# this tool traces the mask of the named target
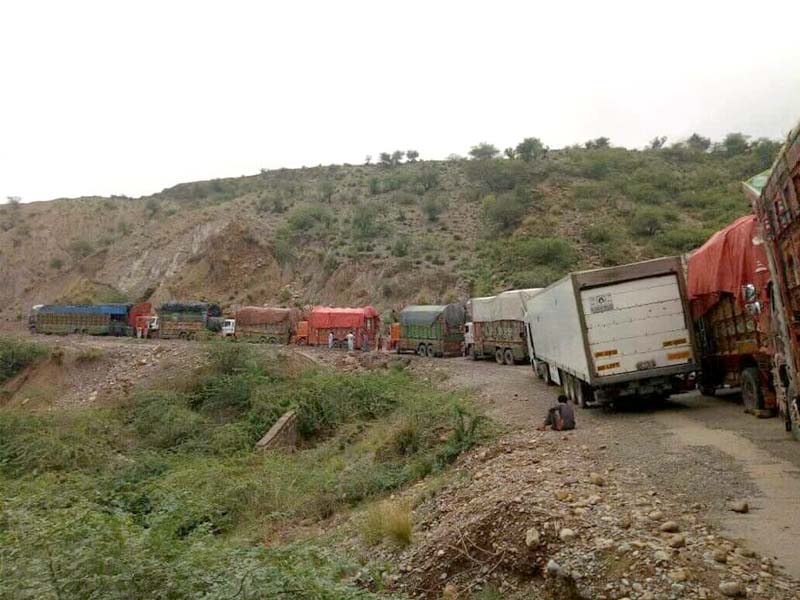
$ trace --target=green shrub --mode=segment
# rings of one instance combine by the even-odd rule
[[[204,433],[206,423],[198,414],[190,409],[184,397],[173,392],[161,391],[140,392],[134,397],[132,423],[136,433],[143,447],[159,449],[174,448]]]
[[[94,246],[89,240],[75,240],[68,245],[70,254],[77,259],[85,258],[94,252]]]
[[[309,233],[319,229],[327,231],[333,223],[335,219],[333,212],[328,208],[324,206],[316,204],[311,204],[295,208],[289,215],[287,220],[289,228],[294,232],[299,233]]]
[[[63,266],[63,260],[57,257],[53,257],[50,261],[49,264],[50,268],[56,270],[60,270]]]
[[[0,384],[9,379],[25,368],[38,358],[43,357],[46,353],[45,348],[36,343],[22,340],[18,338],[6,336],[0,336]]]
[[[423,213],[429,222],[434,222],[438,221],[439,217],[447,208],[447,203],[445,199],[431,196],[427,196],[421,200],[421,208]]]

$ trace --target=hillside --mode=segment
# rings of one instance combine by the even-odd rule
[[[571,269],[615,264],[688,250],[703,242],[711,232],[749,210],[737,182],[769,166],[778,146],[773,142],[735,143],[744,139],[734,135],[711,148],[701,141],[642,151],[608,147],[602,138],[584,146],[550,151],[537,147],[519,157],[412,161],[396,164],[350,165],[264,171],[257,175],[181,184],[148,197],[79,198],[0,206],[0,318],[7,328],[21,325],[32,304],[62,301],[121,301],[201,298],[220,302],[224,307],[245,303],[309,304],[314,303],[351,304],[371,302],[383,310],[411,302],[447,301],[515,286],[542,286]]]

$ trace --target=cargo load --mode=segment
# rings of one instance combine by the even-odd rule
[[[148,303],[132,304],[112,303],[110,304],[67,304],[39,305],[35,306],[29,319],[29,326],[32,332],[48,334],[74,334],[128,336],[135,335],[135,323],[139,316],[152,313],[152,306]]]
[[[465,338],[465,354],[475,360],[493,356],[499,364],[512,365],[529,359],[528,354],[524,318],[526,302],[542,289],[540,288],[518,290],[510,290],[494,296],[474,298],[467,302],[467,311],[471,316],[471,320],[467,325],[469,339]]]
[[[218,304],[206,302],[182,302],[170,301],[162,304],[158,309],[160,337],[167,338],[196,339],[203,331],[220,331],[223,323],[221,310]]]
[[[375,349],[380,325],[380,316],[373,306],[368,306],[353,308],[346,308],[319,306],[312,308],[305,321],[298,322],[297,333],[297,343],[303,345],[328,345],[329,334],[333,334],[333,347],[346,347],[346,339],[348,334],[352,332],[355,337],[355,346],[360,349]]]
[[[695,328],[701,367],[699,382],[702,392],[712,396],[722,386],[741,387],[746,411],[758,414],[775,410],[775,396],[771,372],[771,352],[764,331],[769,332],[768,309],[757,316],[748,312],[745,294],[750,284],[759,293],[761,305],[765,307],[769,304],[767,289],[769,273],[764,245],[758,241],[758,224],[755,216],[750,215],[741,218],[714,234],[703,246],[691,253],[688,259],[688,293]]]
[[[535,372],[545,380],[563,386],[568,397],[584,407],[588,402],[611,403],[628,398],[664,398],[689,386],[696,368],[693,333],[681,259],[676,256],[621,266],[573,273],[546,288],[528,300],[525,318],[530,355]]]
[[[416,305],[407,307],[399,313],[400,336],[396,346],[397,352],[415,352],[422,356],[434,357],[457,356],[461,354],[464,337],[464,327],[466,320],[466,313],[464,305],[454,303],[446,305]]]
[[[234,317],[224,321],[222,331],[223,337],[233,337],[240,339],[259,342],[289,344],[295,333],[297,323],[300,319],[300,311],[296,309],[276,307],[246,306],[236,311]]]

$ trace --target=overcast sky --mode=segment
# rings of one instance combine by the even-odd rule
[[[29,201],[68,196],[152,193],[179,182],[256,173],[259,169],[348,162],[357,163],[384,150],[416,148],[423,158],[443,158],[484,140],[503,148],[535,135],[554,148],[605,135],[616,144],[639,148],[658,134],[674,141],[697,131],[716,140],[730,130],[781,139],[800,117],[800,1],[718,2],[703,0],[659,2],[571,1],[547,2],[343,1],[239,2],[0,0],[0,199],[13,194]]]

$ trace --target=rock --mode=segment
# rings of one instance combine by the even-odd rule
[[[682,534],[678,533],[671,536],[668,541],[668,545],[673,548],[679,548],[685,546],[686,542],[686,537]]]
[[[673,521],[665,521],[660,527],[661,532],[667,532],[672,533],[679,532],[680,528],[677,522]]]
[[[560,565],[551,558],[546,565],[546,570],[548,574],[553,575],[561,575],[562,569]]]
[[[441,549],[436,552],[436,556],[439,557],[443,557],[445,554],[445,550],[443,549]]]
[[[742,500],[731,503],[729,507],[731,511],[744,514],[749,512],[749,505],[747,501]]]
[[[609,538],[597,538],[595,541],[595,545],[598,549],[602,550],[611,549],[614,545],[614,540]]]
[[[739,582],[733,581],[723,582],[719,584],[719,590],[724,596],[729,597],[746,597],[746,591],[743,585]]]
[[[568,491],[564,490],[558,490],[554,492],[554,496],[557,500],[561,501],[565,501],[569,499],[571,495]]]
[[[676,582],[684,582],[688,580],[688,574],[685,569],[679,568],[669,572],[669,578]]]
[[[559,537],[563,542],[568,542],[574,539],[576,535],[572,529],[566,528],[562,528],[559,533]]]
[[[727,561],[728,553],[723,549],[715,549],[712,554],[713,560],[720,563],[726,563]]]
[[[442,596],[443,600],[457,600],[458,594],[456,587],[452,583],[448,583],[444,588],[442,592]]]
[[[597,486],[604,486],[606,482],[604,478],[599,474],[595,472],[591,472],[589,478],[591,483]]]
[[[539,531],[535,528],[531,528],[526,531],[525,542],[526,546],[530,548],[538,546],[540,543],[540,536]]]
[[[664,517],[663,513],[659,510],[652,510],[648,515],[649,518],[653,520],[660,520]]]
[[[588,504],[593,505],[595,505],[601,502],[602,500],[601,496],[597,495],[591,495],[587,500]]]
[[[628,529],[630,528],[632,524],[632,520],[631,516],[626,514],[621,518],[619,523],[619,527],[623,529]]]
[[[671,558],[670,554],[663,550],[659,550],[654,553],[654,558],[657,563],[664,563],[669,562]]]
[[[740,547],[736,548],[736,553],[743,557],[750,558],[755,557],[756,553],[752,550],[746,548]]]

